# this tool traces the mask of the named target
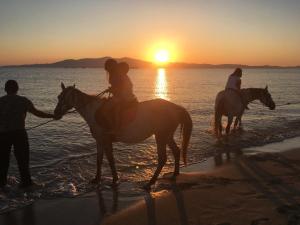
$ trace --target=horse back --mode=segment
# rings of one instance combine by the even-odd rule
[[[176,129],[180,122],[183,107],[163,99],[155,99],[146,101],[139,102],[133,112],[128,111],[128,118],[131,118],[131,121],[126,126],[122,128],[122,136],[120,139],[121,141],[130,142],[137,142],[143,140],[156,133],[166,131],[164,130]],[[132,115],[134,114],[134,120]]]
[[[221,91],[217,94],[215,102],[215,110],[221,110],[221,112],[222,114],[228,116],[228,115],[235,116],[239,115],[242,112],[243,106],[240,95],[235,91],[233,90],[224,90],[222,91]],[[222,107],[219,106],[222,105]]]

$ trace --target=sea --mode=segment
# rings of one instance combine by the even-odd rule
[[[134,85],[134,91],[139,101],[144,101],[157,98],[165,99],[185,107],[191,115],[193,122],[193,130],[188,153],[188,164],[204,161],[222,148],[233,149],[242,149],[280,141],[290,138],[300,136],[300,69],[243,69],[242,87],[264,88],[267,86],[277,106],[275,110],[270,110],[257,101],[250,105],[243,118],[243,130],[232,133],[222,141],[216,139],[212,132],[213,128],[214,101],[218,92],[223,90],[228,76],[232,73],[234,69],[189,69],[159,68],[157,69],[131,69],[128,74]],[[76,113],[65,115],[61,120],[48,123],[34,129],[29,129],[48,120],[39,118],[28,113],[26,120],[30,144],[30,167],[33,180],[42,187],[35,191],[29,193],[18,190],[17,186],[20,181],[17,164],[13,154],[11,154],[9,173],[9,184],[6,192],[0,194],[0,214],[32,203],[39,199],[76,198],[94,190],[95,186],[88,182],[95,176],[96,168],[96,144],[85,121]],[[9,79],[16,79],[20,85],[19,95],[25,96],[33,102],[36,108],[46,112],[53,112],[58,100],[57,97],[61,91],[60,83],[64,82],[66,86],[74,85],[82,91],[94,95],[99,93],[109,86],[106,72],[101,68],[94,69],[86,68],[0,68],[0,96],[4,95],[4,84]],[[133,197],[138,196],[142,193],[141,186],[150,179],[157,164],[156,146],[154,136],[142,142],[134,145],[114,143],[114,153],[117,168],[120,179],[120,187],[126,197]],[[108,188],[111,181],[111,173],[106,159],[104,159],[103,170],[103,186]],[[171,172],[174,164],[173,158],[170,150],[168,150],[168,161],[161,174]],[[176,135],[176,141],[180,143],[179,130]],[[227,123],[224,117],[223,124]]]

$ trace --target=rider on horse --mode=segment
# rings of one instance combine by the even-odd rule
[[[111,86],[105,91],[113,96],[109,100],[109,111],[113,113],[113,118],[109,118],[109,128],[112,133],[115,134],[117,133],[121,125],[121,114],[122,110],[137,103],[138,102],[136,97],[133,93],[133,86],[131,80],[127,74],[129,71],[129,65],[125,62],[117,63],[117,61],[113,59],[108,59],[105,63],[105,69],[108,73],[109,77],[109,82]]]
[[[232,90],[236,92],[241,98],[241,100],[245,108],[245,109],[249,109],[246,102],[243,100],[241,92],[241,85],[242,69],[240,68],[236,68],[235,70],[229,77],[226,84],[225,90]]]

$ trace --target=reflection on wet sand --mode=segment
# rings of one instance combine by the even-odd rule
[[[113,214],[118,210],[118,193],[119,195],[118,189],[117,187],[113,187],[111,188],[112,194],[112,203],[111,207],[109,211],[107,209],[107,205],[104,198],[103,199],[103,194],[101,188],[98,188],[96,191],[96,192],[98,199],[99,208],[100,216],[103,217],[99,220],[101,221],[105,216]],[[109,193],[104,193],[107,194]]]
[[[96,188],[95,194],[91,193],[75,198],[68,198],[56,200],[43,200],[30,205],[18,210],[0,214],[0,225],[46,225],[57,224],[66,225],[73,224],[71,225],[92,224],[102,224],[107,217],[115,213],[119,210],[119,192],[118,188],[112,188],[106,189]],[[124,207],[124,201],[121,200],[121,207]]]
[[[16,215],[12,212],[5,213],[2,218],[2,220],[0,218],[0,224],[2,225],[1,220],[2,222],[3,221],[5,225],[35,225],[36,223],[36,219],[34,207],[33,205],[28,205],[30,206],[26,206],[23,210],[20,210],[20,212],[16,218]]]
[[[157,71],[156,81],[155,86],[155,95],[156,97],[168,100],[170,100],[168,96],[168,84],[166,74],[166,70],[163,68],[159,68]]]

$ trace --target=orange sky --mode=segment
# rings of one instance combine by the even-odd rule
[[[254,65],[270,64],[275,65],[300,65],[300,30],[297,25],[300,20],[300,3],[292,0],[284,1],[261,1],[255,0],[246,2],[237,0],[191,1],[140,1],[130,0],[107,2],[106,3],[94,0],[79,1],[75,0],[66,0],[38,1],[30,0],[23,2],[12,0],[1,3],[0,12],[0,65],[52,62],[68,58],[78,58],[110,56],[115,57],[132,57],[152,61],[156,49],[164,48],[170,51],[170,57],[171,61],[220,64],[221,63],[234,63]]]

